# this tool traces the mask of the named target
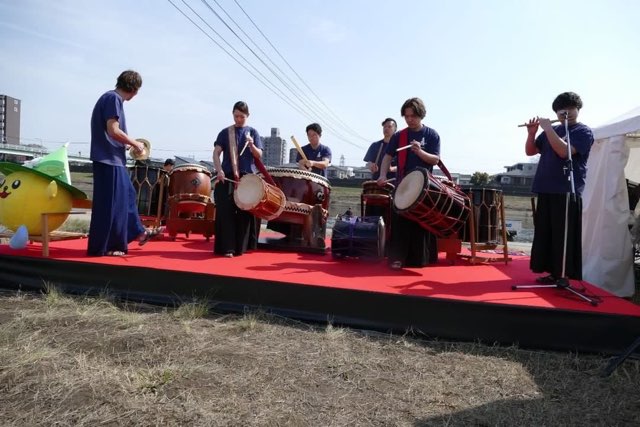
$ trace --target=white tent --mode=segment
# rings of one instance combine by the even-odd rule
[[[640,184],[640,134],[640,107],[631,111],[598,127],[593,129],[595,140],[587,164],[587,173],[583,197],[582,251],[583,257],[583,276],[585,280],[614,294],[623,297],[633,296],[634,290],[633,248],[629,226],[633,216],[629,206],[628,192],[625,178]]]

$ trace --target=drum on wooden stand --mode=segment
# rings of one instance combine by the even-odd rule
[[[188,238],[190,233],[203,234],[207,240],[215,234],[215,206],[211,198],[211,172],[203,166],[196,164],[183,164],[173,168],[169,175],[169,185],[168,198],[169,210],[166,222],[168,235],[174,239],[178,233],[185,233]]]
[[[158,226],[165,213],[167,180],[167,173],[163,168],[159,168],[146,165],[137,165],[130,169],[130,175],[131,181],[136,192],[136,202],[142,222],[146,225],[153,225]]]
[[[324,177],[318,174],[304,170],[287,168],[269,168],[268,172],[274,183],[284,193],[286,200],[284,209],[280,215],[267,223],[267,228],[285,235],[284,239],[270,239],[264,246],[269,247],[287,248],[294,250],[305,250],[323,252],[325,248],[325,240],[331,188],[329,181]]]
[[[270,184],[257,175],[247,174],[242,177],[233,195],[235,203],[240,209],[251,212],[255,216],[260,219],[271,220],[277,218],[281,214],[284,209],[286,201],[286,197],[281,189]]]
[[[417,223],[422,227],[439,237],[447,237],[455,233],[464,226],[470,212],[468,196],[455,187],[451,181],[434,177],[427,169],[418,168],[405,176],[394,192],[393,199],[393,207],[397,213]]]
[[[169,174],[169,200],[179,204],[179,212],[184,213],[193,213],[204,212],[206,206],[211,200],[211,182],[212,174],[205,167],[195,164],[185,164],[174,167]]]

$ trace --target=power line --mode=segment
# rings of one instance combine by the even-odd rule
[[[231,58],[263,85],[295,110],[299,112],[302,115],[312,120],[310,116],[306,116],[304,112],[297,107],[292,102],[280,89],[276,87],[260,72],[256,71],[258,74],[273,86],[273,89],[243,63],[235,57],[224,47],[194,21],[183,11],[170,0],[166,0],[175,8],[197,28],[207,37],[221,49]],[[216,31],[196,12],[183,0],[182,0],[189,9],[208,26],[211,30],[228,44],[246,63],[248,60],[232,46]]]
[[[227,28],[262,64],[266,68],[279,80],[281,84],[291,92],[303,105],[312,110],[311,106],[307,103],[272,69],[230,26],[209,4],[206,0],[201,0],[202,2]],[[364,148],[345,138],[330,124],[328,123],[324,125],[335,134],[339,138],[346,142],[359,148]],[[232,20],[236,26],[244,32],[236,22]],[[228,13],[216,2],[221,9],[228,15]],[[230,43],[225,40],[228,45]],[[254,45],[256,44],[251,40]],[[217,32],[217,34],[221,37]]]
[[[264,86],[300,114],[310,120],[315,121],[308,113],[298,106],[296,102],[288,96],[266,76],[258,70],[253,71],[244,64],[249,63],[246,57],[235,48],[196,11],[184,0],[182,0],[183,4],[196,16],[239,57],[246,63],[244,63],[239,60],[233,55],[204,29],[171,0],[168,0],[170,4],[206,36],[220,48],[229,56]],[[206,1],[201,0],[209,9],[244,45],[271,73],[275,75],[283,86],[287,89],[304,105],[308,106],[292,88],[270,67],[258,55],[255,51],[245,43],[242,39]],[[345,138],[329,124],[324,125],[340,139],[358,148],[364,148]],[[241,28],[234,20],[235,25]]]
[[[365,141],[369,141],[370,140],[361,136],[356,132],[351,129],[346,123],[341,120],[337,114],[335,114],[307,83],[296,71],[270,40],[260,29],[257,25],[249,15],[239,3],[237,0],[234,0],[235,3],[272,48],[289,68],[304,85],[316,98],[325,108],[327,112],[333,116],[339,122],[343,124],[345,128],[351,131],[351,133]]]
[[[280,73],[283,77],[287,79],[297,90],[297,93],[287,84],[250,48],[244,42],[215,11],[213,11],[205,0],[202,0],[209,8],[246,47],[274,74],[279,81],[301,101],[304,105],[333,126],[344,129],[353,136],[368,141],[350,128],[340,121],[334,121],[331,116],[326,116],[326,112],[311,98],[305,95],[303,90],[296,84],[294,80],[289,77],[253,39],[233,18],[217,0],[212,1],[216,4],[244,35]],[[243,8],[238,4],[239,7],[245,15],[264,37],[266,37]],[[299,93],[307,99],[304,100],[296,94]],[[268,39],[266,40],[273,46]]]

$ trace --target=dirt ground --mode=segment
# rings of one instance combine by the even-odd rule
[[[415,335],[395,336],[339,328],[332,325],[309,325],[254,312],[241,315],[220,315],[205,302],[186,303],[176,308],[117,304],[106,297],[95,299],[65,297],[51,287],[46,295],[5,293],[0,300],[0,424],[11,426],[92,425],[187,425],[191,426],[266,425],[320,426],[369,425],[391,426],[546,425],[638,425],[640,418],[640,362],[628,361],[606,379],[599,375],[609,359],[600,356],[525,350],[516,348],[418,339]]]

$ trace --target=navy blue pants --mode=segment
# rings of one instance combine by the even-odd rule
[[[134,240],[146,230],[140,220],[136,202],[136,194],[126,167],[114,166],[93,161],[93,192],[92,213],[89,233],[87,253],[90,256],[101,256],[111,251],[121,251],[126,253],[128,249],[128,243]]]
[[[563,194],[538,194],[536,210],[534,218],[534,237],[531,250],[530,267],[533,272],[538,273],[545,272],[562,278],[563,266],[565,271],[564,277],[577,280],[582,280],[582,252],[581,237],[582,201],[580,196]],[[564,255],[566,202],[569,196],[567,237],[566,258],[566,265],[563,265]]]

